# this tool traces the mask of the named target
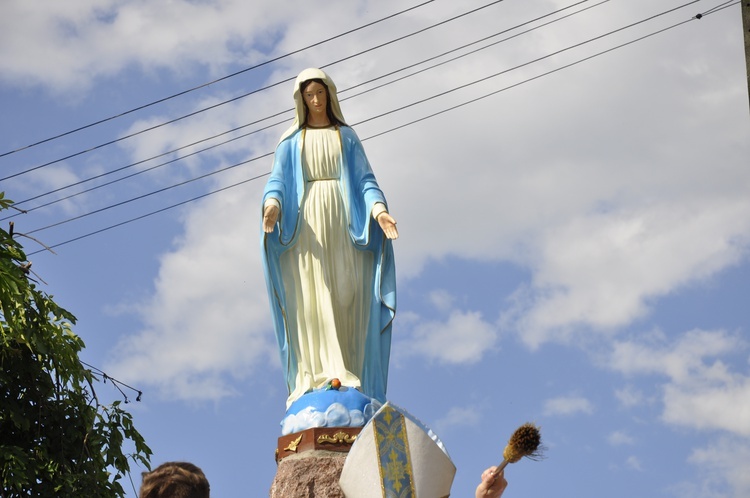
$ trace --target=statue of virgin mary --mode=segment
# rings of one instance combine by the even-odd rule
[[[275,152],[272,171],[264,191],[261,249],[273,321],[288,391],[287,408],[304,394],[327,386],[333,381],[385,403],[392,324],[396,307],[395,267],[391,240],[397,238],[396,222],[388,212],[387,202],[376,180],[361,143],[354,130],[347,125],[340,108],[334,83],[321,69],[306,69],[299,74],[294,84],[295,121],[282,136]]]

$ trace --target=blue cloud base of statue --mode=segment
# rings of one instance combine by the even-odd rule
[[[367,396],[355,389],[344,387],[333,389],[329,387],[307,393],[295,401],[288,409],[285,417],[281,422],[282,434],[286,435],[318,427],[362,427],[368,422],[381,406],[380,402]]]

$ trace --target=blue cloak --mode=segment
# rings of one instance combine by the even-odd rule
[[[366,333],[363,370],[360,374],[361,388],[366,395],[385,403],[391,339],[391,328],[396,309],[396,282],[392,244],[371,216],[373,207],[379,202],[387,205],[383,194],[377,183],[361,143],[353,129],[341,125],[338,129],[341,138],[342,158],[340,183],[347,209],[351,242],[358,249],[373,252],[372,284],[369,320]],[[263,204],[269,198],[275,198],[281,205],[279,219],[272,233],[266,234],[261,230],[261,250],[269,298],[282,365],[289,393],[293,391],[297,373],[296,354],[291,350],[286,318],[296,314],[288,310],[280,265],[280,256],[296,243],[297,230],[301,205],[305,192],[305,180],[302,165],[302,147],[305,133],[303,128],[281,141],[275,150],[273,169],[264,191]]]

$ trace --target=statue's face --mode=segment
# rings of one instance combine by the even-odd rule
[[[325,86],[315,81],[311,81],[303,90],[303,98],[311,117],[315,116],[322,118],[326,118],[327,98],[327,91]]]

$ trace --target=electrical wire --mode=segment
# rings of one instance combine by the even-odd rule
[[[102,370],[82,360],[79,360],[81,364],[89,368],[90,370],[95,371],[96,374],[101,375],[104,383],[108,380],[112,383],[115,388],[120,392],[124,399],[124,403],[129,403],[129,399],[123,390],[120,386],[131,390],[137,393],[136,401],[140,403],[142,396],[142,391],[131,386],[110,376]]]
[[[727,4],[671,25],[586,57],[560,67],[506,87],[485,94],[481,96],[423,117],[367,137],[361,141],[367,141],[440,115],[479,101],[507,90],[577,65],[582,63],[668,31],[724,9],[731,5]],[[174,208],[247,183],[269,175],[271,173],[265,173],[200,195],[116,224],[49,246],[50,249],[83,239],[103,232]],[[235,165],[236,166],[274,154],[270,152]],[[28,254],[32,255],[45,251],[41,249]],[[612,33],[619,32],[622,28],[612,31]],[[699,0],[694,0],[691,4]]]
[[[435,1],[433,0],[427,0],[427,1],[400,11],[318,42],[303,47],[238,71],[174,94],[131,109],[120,113],[36,142],[11,151],[0,153],[0,158],[64,137],[150,107],[237,76],[291,56],[298,54],[306,50],[329,42],[390,19],[419,8]]]
[[[533,60],[499,72],[463,85],[458,86],[446,91],[372,117],[353,124],[354,126],[380,118],[451,93],[487,80],[564,52],[581,46],[633,27],[688,6],[700,0],[693,0],[682,5],[620,28],[616,29],[604,34],[570,46]],[[215,174],[236,167],[250,161],[240,163],[214,171],[186,181],[156,190],[146,194],[65,220],[33,230],[26,234],[31,234],[92,215],[137,200],[169,190]]]
[[[120,227],[175,208],[201,199],[250,182],[269,175],[271,173],[265,173],[260,175],[200,195],[159,209],[134,218],[129,219],[119,223],[112,225],[103,228],[65,241],[48,247],[47,249],[42,249],[29,253],[28,256],[34,255],[66,244],[80,240]],[[260,159],[272,155],[272,152],[253,159]]]
[[[233,132],[261,122],[293,111],[291,107],[289,109],[218,134],[128,165],[117,168],[35,196],[15,203],[15,207],[40,198],[108,175],[193,146],[198,144]],[[511,27],[453,49],[406,66],[339,91],[339,96],[353,89],[382,79],[488,40],[550,16],[554,15],[588,1],[583,0],[568,6]],[[347,97],[341,98],[341,102],[345,101],[427,71],[468,56],[514,38],[562,20],[608,2],[609,0],[604,0],[598,3],[580,10],[534,27],[512,36],[489,44],[471,51],[379,85]],[[177,161],[231,142],[285,122],[281,121],[257,130],[239,136],[161,164],[73,194],[12,214],[0,219],[1,221],[45,207],[100,188]]]
[[[350,98],[362,95],[369,92],[425,72],[489,48],[560,21],[606,3],[611,0],[603,0],[595,4],[577,11],[536,26],[503,39],[494,42],[419,70],[358,93],[341,100],[346,100]],[[466,44],[393,71],[369,81],[357,84],[347,90],[349,90],[365,85],[373,81],[387,77],[438,59],[509,32],[519,28],[586,2],[589,0],[584,0],[579,2],[509,28]]]
[[[163,166],[169,164],[173,163],[181,159],[192,156],[205,151],[249,135],[282,123],[284,121],[250,132],[239,137],[236,137],[221,143],[194,152],[151,167],[146,169],[94,187],[47,203],[25,211],[27,213],[32,211],[76,196],[117,182]],[[191,181],[184,182],[149,193],[132,199],[103,208],[72,218],[42,227],[28,232],[28,234],[35,233],[39,231],[66,223],[72,221],[94,214],[101,212],[110,208],[116,207],[148,196],[168,190],[174,187],[181,186]],[[578,2],[578,3],[544,16],[539,17],[531,21],[526,22],[511,28],[501,31],[500,34],[504,33],[521,26],[559,12],[566,9],[584,2]],[[224,168],[191,180],[192,181],[199,179],[201,179],[237,166],[239,165],[235,165],[230,167]],[[490,38],[497,36],[497,34],[487,37],[486,37],[478,41],[484,41]],[[451,59],[451,60],[455,60],[459,58],[475,52],[482,49],[478,49],[468,54]],[[19,215],[18,214],[10,215],[2,220]],[[600,5],[609,0],[605,0],[595,5]],[[556,20],[564,19],[570,16],[564,16]],[[393,82],[389,82],[379,86],[380,87],[384,86]],[[533,28],[522,33],[527,33],[536,28]],[[160,157],[169,153],[164,153],[155,157]],[[437,67],[441,64],[437,64],[428,69]],[[579,13],[588,9],[583,9],[575,13]],[[537,27],[542,27],[552,22],[541,25]],[[369,81],[374,81],[381,78],[379,77]],[[353,97],[348,97],[342,100],[347,100]],[[482,48],[486,48],[495,44],[492,44]],[[272,116],[276,116],[283,113],[278,113]],[[293,109],[291,109],[283,112],[289,112]],[[467,44],[470,45],[477,43],[475,42],[471,43],[473,44]],[[510,39],[509,37],[504,40]],[[367,92],[362,92],[359,94]]]
[[[75,197],[119,182],[145,173],[216,148],[282,124],[290,120],[286,120],[277,122],[227,140],[172,159],[118,178],[54,200],[36,206],[13,214],[0,219],[2,221],[46,207]],[[170,154],[193,146],[231,132],[235,131],[240,128],[235,129],[197,141],[192,143],[122,167],[77,182],[34,197],[27,200],[32,200],[75,186],[80,185],[89,181],[103,177]],[[15,206],[21,202],[13,204]]]
[[[714,13],[729,7],[736,4],[741,3],[740,1],[736,0],[731,0],[724,2],[724,4],[721,4],[701,14],[701,17]]]
[[[576,61],[559,67],[513,84],[478,97],[447,108],[440,111],[389,129],[368,137],[370,139],[375,138],[418,123],[482,100],[508,90],[577,65],[584,62],[654,36],[680,26],[696,19],[692,18],[656,31],[627,42]]]
[[[604,34],[567,47],[538,58],[532,60],[498,72],[462,85],[457,86],[445,91],[420,100],[415,101],[403,106],[369,118],[354,124],[362,124],[379,118],[429,101],[489,80],[510,72],[574,49],[614,34],[639,25],[659,17],[673,12],[686,7],[701,0],[692,0],[690,2],[639,21],[611,31]]]
[[[100,149],[162,127],[219,107],[294,80],[296,78],[292,77],[271,84],[218,103],[169,120],[131,133],[121,137],[88,148],[68,155],[15,173],[1,178],[0,181],[11,179],[36,170]],[[407,34],[329,63],[320,66],[321,70],[373,51],[404,40],[474,13],[506,0],[495,0],[489,3],[445,20]]]
[[[117,207],[158,194],[182,186],[210,177],[214,175],[269,156],[274,152],[269,152],[262,155],[221,168],[178,183],[174,184],[113,204],[70,218],[35,229],[25,233],[25,235],[29,235],[74,221]]]

